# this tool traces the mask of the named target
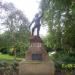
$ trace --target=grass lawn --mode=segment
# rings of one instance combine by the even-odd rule
[[[0,54],[0,60],[6,60],[11,61],[15,59],[15,57],[7,54]],[[17,60],[19,61],[23,59],[21,58],[17,58],[16,56],[16,60]]]

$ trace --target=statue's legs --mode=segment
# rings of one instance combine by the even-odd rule
[[[34,32],[37,27],[37,36],[39,36],[40,26],[41,25],[35,25],[32,30],[32,35],[34,35]]]
[[[32,30],[32,35],[34,35],[34,31],[37,26],[34,26]]]
[[[37,36],[39,36],[40,26],[40,24],[37,28]]]

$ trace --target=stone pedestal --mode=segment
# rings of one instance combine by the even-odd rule
[[[51,58],[49,58],[47,53],[45,49],[44,48],[43,43],[40,37],[34,36],[33,35],[30,39],[30,46],[27,52],[26,53],[25,60],[21,61],[19,67],[19,75],[54,75],[54,62],[53,64],[52,60],[49,59]]]

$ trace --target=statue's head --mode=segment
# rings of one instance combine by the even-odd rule
[[[35,16],[35,17],[39,17],[39,13],[38,12]]]

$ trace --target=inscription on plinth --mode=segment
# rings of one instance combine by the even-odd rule
[[[32,54],[32,60],[38,60],[42,61],[42,54]]]

